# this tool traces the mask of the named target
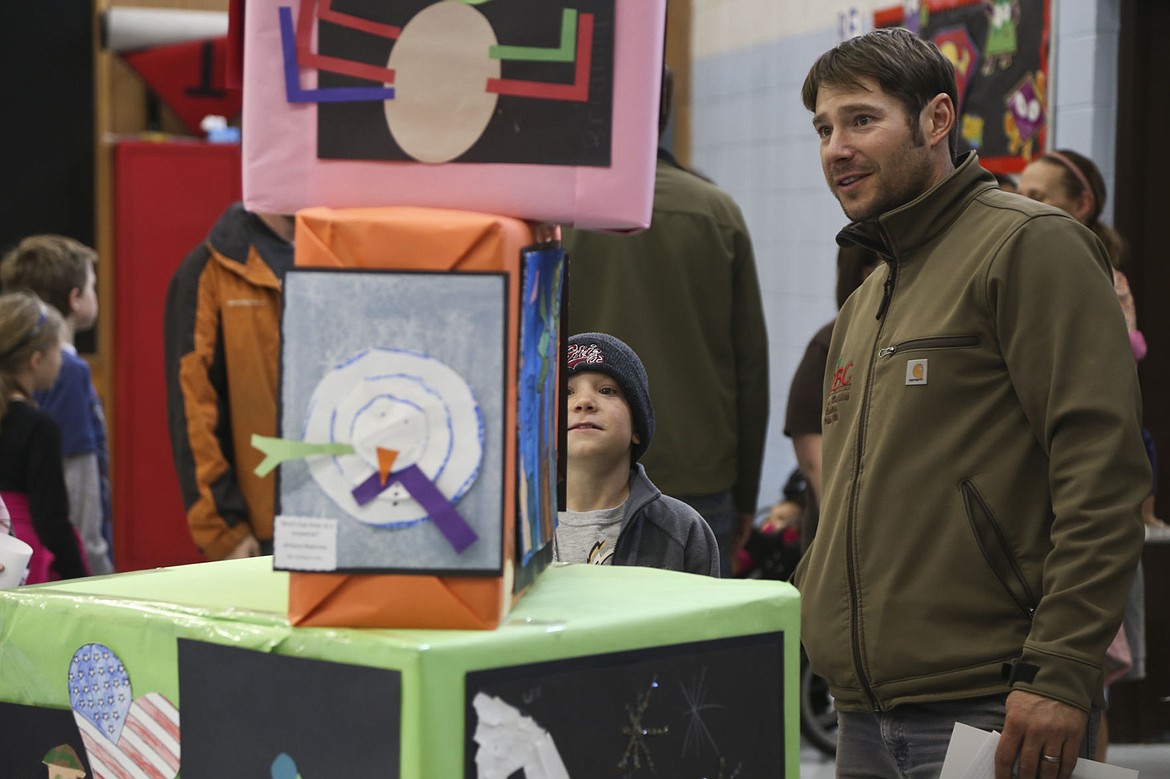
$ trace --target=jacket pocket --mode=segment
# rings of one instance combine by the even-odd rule
[[[955,335],[953,336],[936,336],[911,339],[879,349],[878,356],[882,358],[888,358],[898,353],[913,351],[966,348],[978,346],[981,340],[978,335]]]
[[[981,553],[990,570],[1025,617],[1031,619],[1038,602],[1008,541],[991,510],[973,482],[968,479],[961,482],[960,487],[964,502],[966,516]]]

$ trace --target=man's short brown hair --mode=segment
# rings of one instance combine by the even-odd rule
[[[959,109],[953,63],[933,44],[903,28],[881,28],[843,42],[821,55],[808,72],[802,88],[802,100],[807,110],[815,112],[819,88],[824,85],[863,88],[862,79],[871,78],[887,93],[903,104],[914,137],[921,137],[919,114],[934,97],[943,93],[949,95],[957,113]],[[952,160],[956,156],[958,125],[956,121],[948,140]]]

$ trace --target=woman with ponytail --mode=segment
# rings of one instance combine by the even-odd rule
[[[75,531],[70,523],[62,463],[60,432],[52,418],[37,408],[32,394],[50,388],[60,368],[62,320],[57,312],[29,293],[0,294],[0,494],[11,515],[11,533],[34,548],[26,583],[32,584],[59,578],[73,578],[88,575]]]

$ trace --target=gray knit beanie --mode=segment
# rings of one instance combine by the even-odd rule
[[[647,373],[639,357],[627,344],[615,337],[603,333],[591,332],[571,336],[568,341],[567,363],[568,375],[589,371],[606,374],[617,382],[630,408],[633,429],[641,442],[633,446],[631,462],[636,462],[649,446],[655,430],[655,417],[649,394]]]

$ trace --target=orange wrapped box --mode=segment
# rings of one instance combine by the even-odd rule
[[[556,244],[535,245],[528,224],[512,218],[449,210],[395,207],[345,210],[310,208],[296,214],[296,268],[286,276],[282,338],[280,438],[256,443],[279,468],[275,567],[291,571],[289,617],[294,625],[494,629],[549,558],[555,507],[559,320],[563,253]]]

